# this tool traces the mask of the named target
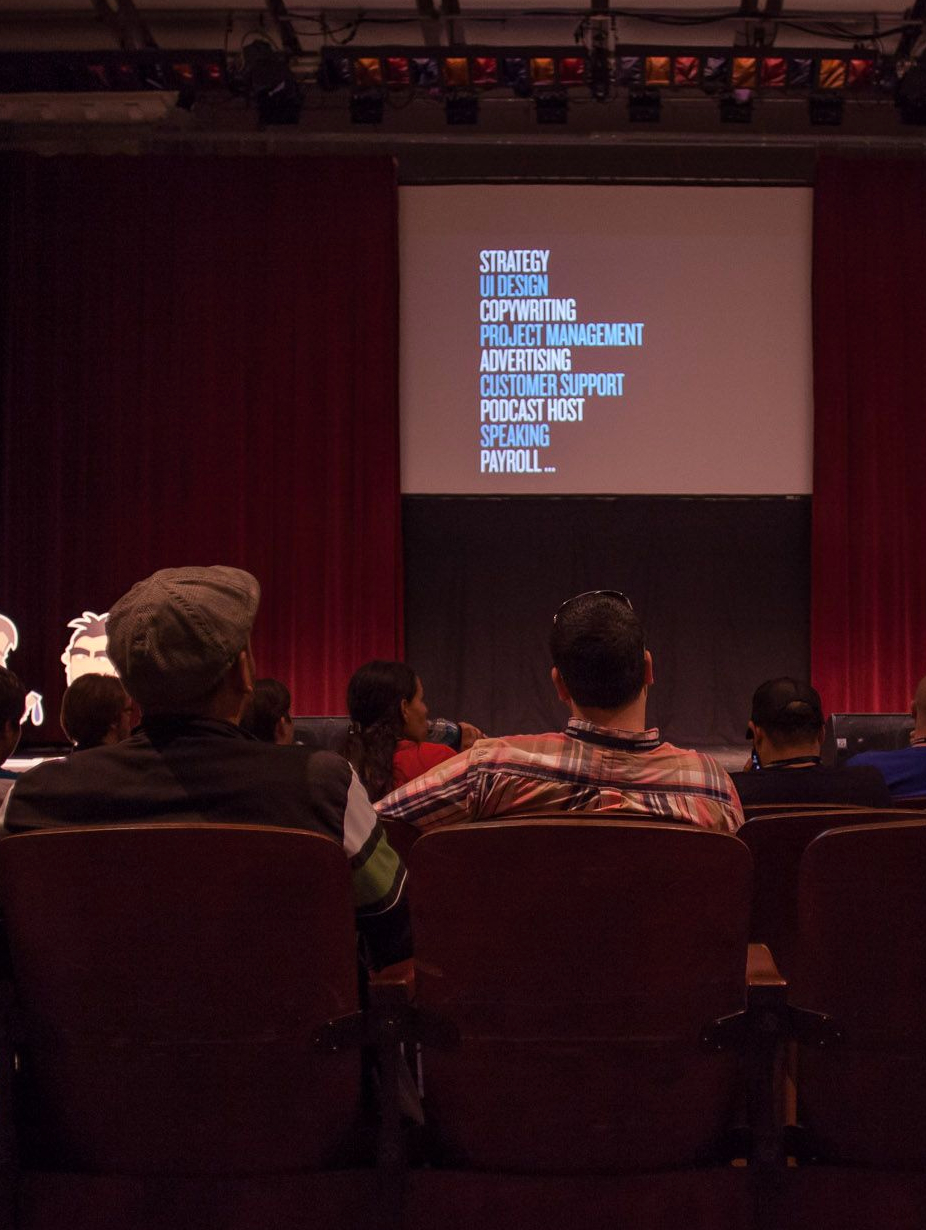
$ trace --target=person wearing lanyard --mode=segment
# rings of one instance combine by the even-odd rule
[[[883,777],[877,770],[825,767],[821,760],[824,720],[822,702],[818,692],[806,682],[790,677],[781,677],[764,682],[754,693],[747,735],[753,746],[750,759],[743,772],[732,774],[733,780],[744,807],[765,803],[780,803],[784,806],[805,803],[852,804],[874,808],[891,806],[890,795]]]

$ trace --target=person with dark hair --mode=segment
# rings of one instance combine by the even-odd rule
[[[882,775],[874,768],[830,768],[822,765],[821,752],[824,729],[823,707],[819,693],[807,683],[791,677],[779,677],[765,682],[754,692],[747,736],[753,743],[753,753],[746,769],[731,775],[743,805],[780,803],[784,806],[805,803],[852,804],[874,808],[891,806],[890,794]]]
[[[14,754],[19,742],[26,701],[26,689],[14,672],[4,667],[0,667],[0,798],[9,790],[17,775],[1,766]]]
[[[564,732],[479,740],[465,753],[386,796],[376,806],[382,817],[405,821],[422,828],[471,820],[502,819],[526,812],[567,811],[629,819],[647,817],[688,823],[732,833],[743,823],[742,810],[728,775],[711,757],[662,742],[658,730],[645,728],[646,695],[653,682],[652,658],[645,646],[643,628],[627,597],[615,590],[599,590],[579,595],[563,603],[555,615],[550,637],[553,685],[571,714]]]
[[[132,724],[133,705],[120,680],[112,675],[87,674],[78,676],[65,692],[62,700],[60,719],[62,729],[76,751],[84,751],[94,747],[113,744],[130,737]]]
[[[252,693],[245,705],[239,723],[241,729],[263,742],[286,746],[294,743],[294,726],[291,710],[291,696],[288,688],[280,681],[271,678],[255,679]]]
[[[214,566],[163,569],[137,584],[113,606],[107,620],[108,653],[130,695],[142,708],[142,722],[128,740],[43,764],[21,775],[7,796],[3,814],[8,831],[100,823],[209,822],[301,828],[331,837],[342,845],[350,869],[358,929],[368,963],[377,969],[412,956],[403,864],[389,843],[362,786],[346,760],[332,753],[303,747],[279,748],[245,736],[238,727],[241,710],[252,691],[255,672],[250,638],[261,595],[256,577],[234,567]]]
[[[345,753],[374,802],[397,787],[427,772],[470,746],[482,733],[468,723],[460,723],[461,741],[459,749],[428,740],[429,724],[421,680],[410,666],[396,661],[374,660],[358,668],[348,684],[347,705],[351,721],[345,748]]]

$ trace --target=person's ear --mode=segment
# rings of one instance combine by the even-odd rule
[[[243,696],[253,694],[254,674],[253,662],[249,647],[245,647],[237,656],[232,667],[232,672],[237,689]]]
[[[749,720],[747,727],[748,737],[755,742],[757,735],[758,728],[757,728],[752,720]]]
[[[654,676],[652,655],[649,650],[644,650],[644,663],[645,669],[644,682],[644,686],[651,687],[654,683]]]
[[[551,670],[551,678],[555,689],[560,700],[567,704],[571,703],[572,698],[566,685],[557,667],[553,666]]]

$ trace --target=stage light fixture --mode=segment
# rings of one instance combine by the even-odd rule
[[[675,56],[673,63],[673,85],[677,87],[698,85],[701,68],[700,57],[691,55]]]
[[[706,94],[716,94],[726,88],[730,71],[730,57],[723,55],[710,55],[705,58],[702,70],[701,87]]]
[[[721,122],[747,124],[752,121],[753,95],[751,90],[745,89],[737,89],[721,95],[719,109]]]
[[[440,70],[437,58],[433,57],[413,57],[411,63],[412,82],[419,88],[429,90],[434,90],[438,88]]]
[[[820,60],[818,72],[818,89],[823,90],[840,90],[844,88],[847,82],[847,62],[841,58],[826,57]]]
[[[810,86],[813,70],[813,60],[807,57],[794,57],[789,61],[788,76],[788,87],[792,89],[806,89]]]
[[[643,67],[642,56],[623,56],[618,57],[617,74],[617,84],[633,89],[641,85],[643,80]]]
[[[471,125],[478,123],[479,113],[479,101],[475,94],[467,93],[452,93],[445,98],[445,110],[446,122],[450,125]]]
[[[502,72],[504,83],[510,87],[517,96],[525,98],[530,97],[532,91],[529,60],[525,57],[510,56],[505,58],[502,63]]]
[[[767,56],[762,59],[760,67],[760,83],[763,88],[768,89],[784,88],[787,83],[787,60],[781,56]]]
[[[468,59],[464,56],[448,56],[443,61],[444,84],[451,89],[465,89],[470,85],[469,66]]]
[[[258,38],[243,47],[244,75],[249,94],[257,101],[259,124],[264,125],[296,124],[299,120],[304,100],[302,90],[290,69],[287,55],[279,51],[266,39]]]
[[[489,88],[499,85],[499,67],[498,58],[494,56],[477,56],[472,60],[471,75],[472,86],[483,88]]]
[[[656,88],[642,87],[636,87],[629,90],[628,101],[628,121],[633,122],[639,122],[650,123],[659,121],[661,113],[661,98],[660,93]]]
[[[353,75],[351,62],[349,58],[342,54],[323,54],[317,73],[317,81],[320,88],[324,91],[332,91],[351,84]]]
[[[535,94],[534,102],[537,122],[547,124],[565,124],[568,120],[569,102],[567,92],[563,89],[557,90],[546,90]]]
[[[926,125],[926,67],[921,61],[912,65],[899,80],[895,92],[895,103],[901,113],[901,119],[904,124],[919,125]]]
[[[832,126],[838,126],[842,124],[844,103],[842,97],[836,94],[816,92],[809,97],[809,117],[811,125]]]
[[[384,111],[384,96],[379,90],[364,90],[352,92],[350,99],[349,106],[351,122],[355,124],[378,124],[382,122]]]

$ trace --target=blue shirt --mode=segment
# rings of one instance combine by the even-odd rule
[[[926,796],[926,745],[917,745],[891,751],[873,751],[861,753],[847,760],[847,767],[866,765],[872,766],[880,770],[886,781],[891,794],[895,798]]]

